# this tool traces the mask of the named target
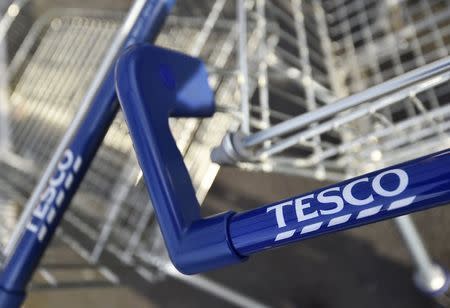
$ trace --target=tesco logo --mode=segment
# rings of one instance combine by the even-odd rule
[[[393,197],[399,195],[407,188],[409,181],[407,173],[401,169],[391,169],[378,174],[374,178],[365,177],[357,179],[348,183],[344,186],[337,186],[326,189],[317,193],[313,193],[306,195],[268,207],[266,213],[274,213],[277,222],[278,228],[286,227],[285,212],[286,207],[295,206],[295,213],[298,223],[324,215],[333,215],[338,213],[343,210],[345,206],[362,206],[367,205],[375,201],[376,196],[389,197]],[[355,193],[357,187],[359,192],[363,191],[366,192],[363,197]],[[319,209],[320,205],[327,205],[326,209]],[[390,177],[390,181],[383,181],[385,177]],[[317,205],[318,209],[313,208],[312,204]],[[397,181],[392,181],[393,177],[397,177]],[[394,182],[394,187],[391,186]]]
[[[74,179],[82,164],[82,156],[75,156],[72,150],[66,149],[62,157],[57,166],[57,171],[50,180],[47,187],[41,196],[40,201],[34,210],[33,210],[31,218],[27,225],[26,229],[30,232],[37,235],[38,242],[42,242],[48,234],[48,227],[56,223],[55,219],[66,198],[66,193],[72,186]]]

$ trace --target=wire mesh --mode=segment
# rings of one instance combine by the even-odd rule
[[[275,24],[268,32],[276,46],[267,52],[268,37],[260,47],[266,51],[259,53],[260,57],[248,52],[245,59],[249,67],[255,62],[259,63],[259,69],[252,70],[248,78],[258,84],[254,95],[249,97],[249,114],[250,132],[242,134],[240,145],[245,151],[242,159],[235,159],[235,163],[245,168],[299,174],[320,179],[337,180],[386,166],[448,147],[448,92],[446,84],[447,78],[444,73],[432,79],[419,81],[407,89],[383,93],[381,86],[376,89],[384,98],[374,97],[367,101],[359,101],[354,106],[319,119],[314,118],[324,110],[345,105],[350,99],[345,98],[355,93],[369,93],[374,86],[448,56],[449,28],[449,4],[445,1],[299,1],[259,1],[248,2],[247,15],[256,15],[267,23]],[[303,126],[299,127],[288,123],[301,120]],[[247,125],[242,121],[241,127]]]
[[[338,70],[344,71],[343,88],[342,95],[353,93],[383,82],[429,63],[448,56],[450,5],[445,1],[388,1],[384,2],[368,1],[364,3],[357,1],[345,4],[338,1],[326,1],[323,8],[335,18],[328,18],[328,26],[333,44]],[[391,105],[373,111],[373,115],[366,115],[356,123],[356,127],[349,127],[345,133],[348,145],[341,146],[341,152],[354,156],[362,167],[348,169],[351,174],[388,165],[442,149],[449,146],[448,125],[448,92],[445,77],[431,85],[422,84],[423,89],[417,89],[398,99]],[[370,123],[364,127],[362,122]]]

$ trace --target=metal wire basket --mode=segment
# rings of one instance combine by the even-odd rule
[[[447,70],[430,72],[448,61],[449,3],[442,1],[300,1],[256,1],[247,10],[248,14],[255,14],[265,21],[275,21],[277,26],[272,30],[278,41],[272,51],[259,53],[263,58],[254,57],[252,53],[243,53],[240,73],[243,79],[257,84],[257,93],[243,100],[240,133],[227,136],[213,157],[219,163],[236,164],[251,169],[301,174],[322,179],[337,180],[409,159],[448,147],[448,107]],[[259,69],[249,72],[244,67],[259,62]],[[241,27],[245,27],[245,20],[241,20]],[[245,51],[245,43],[240,48]],[[421,77],[426,72],[431,74]]]

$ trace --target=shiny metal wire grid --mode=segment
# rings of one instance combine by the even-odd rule
[[[244,157],[233,162],[245,168],[298,174],[321,179],[337,180],[425,154],[448,146],[447,75],[443,73],[432,80],[420,80],[404,89],[384,93],[383,85],[374,90],[369,88],[448,56],[449,28],[449,4],[445,1],[303,1],[299,0],[283,1],[246,1],[246,19],[238,24],[240,28],[251,28],[251,19],[259,20],[259,30],[265,38],[258,53],[246,52],[247,45],[240,46],[243,61],[239,66],[239,76],[249,84],[257,83],[256,93],[241,100],[241,145],[245,150]],[[365,101],[348,95],[360,92],[373,95],[371,99]],[[317,118],[326,108],[335,108],[336,112]],[[339,108],[351,100],[355,101],[351,108]]]
[[[446,1],[421,1],[354,1],[347,3],[340,1],[324,1],[323,4],[328,16],[327,21],[338,71],[343,75],[341,91],[338,96],[354,93],[383,82],[434,61],[444,58],[449,55],[450,31],[450,4]],[[422,84],[422,87],[410,91],[390,105],[373,111],[371,115],[366,115],[354,126],[349,126],[346,132],[348,141],[340,147],[340,151],[354,156],[361,166],[355,168],[347,167],[350,174],[381,167],[409,159],[448,147],[449,143],[448,126],[448,95],[449,91],[447,80],[437,78],[433,84]]]

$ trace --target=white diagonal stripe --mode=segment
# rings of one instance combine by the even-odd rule
[[[60,207],[65,197],[65,194],[63,190],[59,191],[59,192],[56,198],[56,204],[59,208]]]
[[[303,227],[301,231],[301,234],[303,234],[318,230],[321,227],[322,223],[323,222],[319,222],[317,223],[311,224]]]
[[[69,189],[71,187],[73,180],[73,174],[71,173],[69,173],[65,181],[64,185],[66,189]]]
[[[373,207],[360,211],[357,217],[357,219],[363,218],[377,214],[381,209],[382,207],[382,205],[377,206]]]
[[[295,228],[294,230],[290,230],[283,232],[282,232],[278,234],[277,235],[275,239],[275,241],[278,241],[289,238],[293,236],[295,232]]]
[[[52,206],[52,209],[51,207],[47,216],[47,221],[50,225],[52,223],[56,215],[56,211]]]
[[[44,225],[42,225],[38,233],[38,239],[41,243],[42,242],[47,232],[47,227]]]
[[[392,210],[407,206],[411,204],[414,200],[417,197],[415,196],[411,196],[413,197],[409,197],[392,202],[388,208],[388,210]]]
[[[334,218],[329,221],[328,226],[329,227],[344,223],[348,221],[350,219],[351,215],[352,214],[346,214],[348,215],[344,215],[337,217]]]
[[[75,161],[73,167],[73,169],[75,173],[78,172],[79,169],[82,163],[82,158],[79,156],[78,156]]]

